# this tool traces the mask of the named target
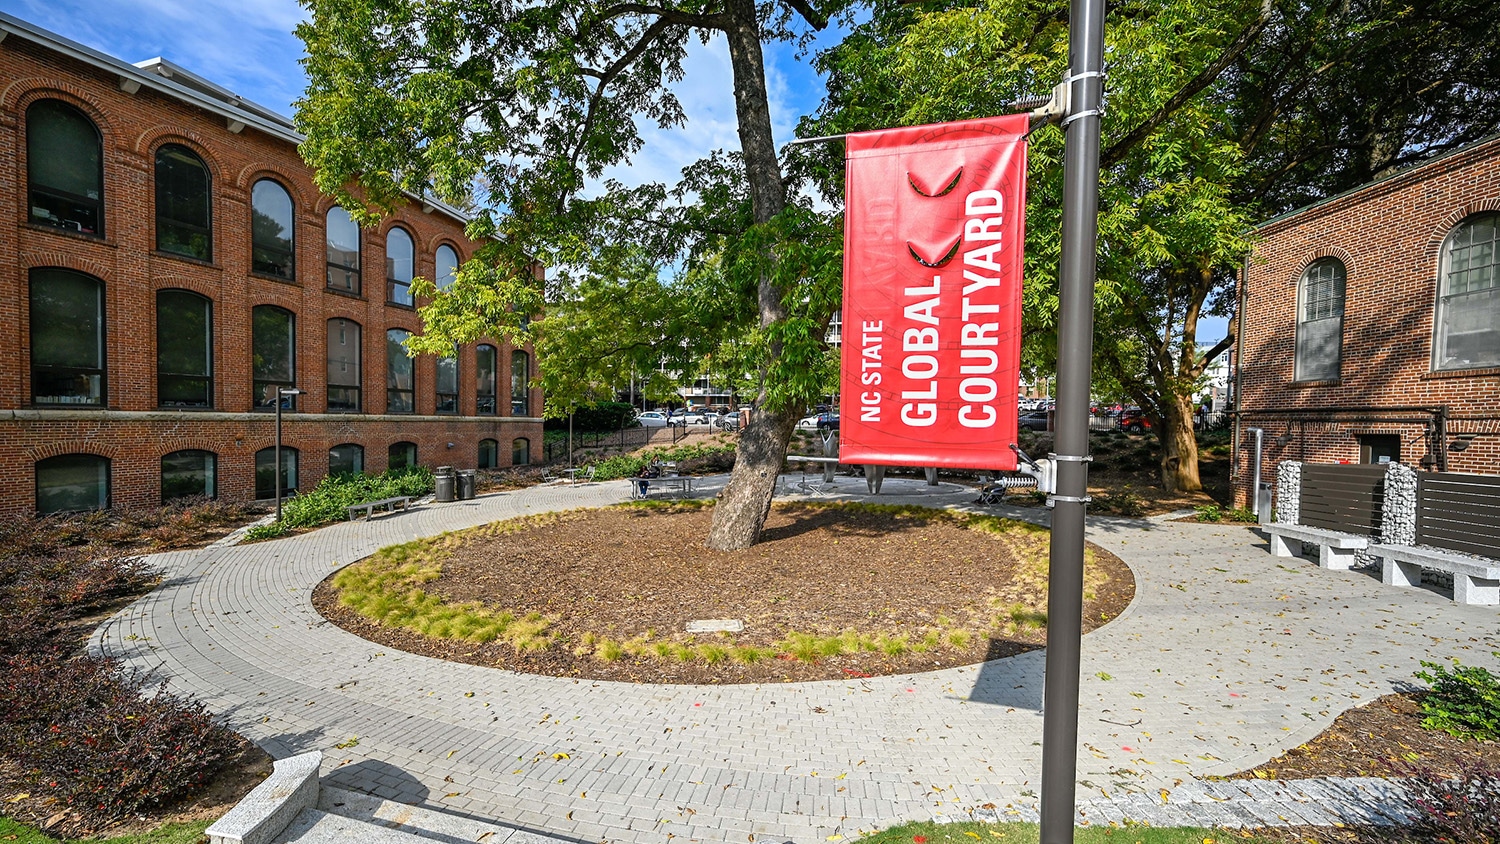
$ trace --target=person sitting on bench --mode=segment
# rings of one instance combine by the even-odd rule
[[[639,494],[642,498],[647,496],[649,489],[649,479],[661,477],[662,471],[662,464],[659,458],[654,458],[651,462],[642,467],[635,477],[635,482],[638,486]]]

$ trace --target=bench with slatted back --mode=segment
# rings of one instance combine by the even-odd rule
[[[1416,544],[1412,546],[1374,544],[1369,551],[1382,560],[1382,579],[1387,584],[1406,587],[1417,586],[1424,568],[1453,574],[1453,599],[1460,604],[1500,605],[1500,476],[1418,472]]]
[[[1277,556],[1287,557],[1295,555],[1290,542],[1319,546],[1319,566],[1331,569],[1349,569],[1357,553],[1365,550],[1380,537],[1386,468],[1384,464],[1306,464],[1301,467],[1300,515],[1298,524],[1271,523],[1260,525],[1270,536],[1271,551]]]

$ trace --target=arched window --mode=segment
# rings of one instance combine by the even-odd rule
[[[107,458],[90,454],[66,454],[45,459],[35,464],[36,500],[37,512],[42,515],[55,513],[107,509],[109,505],[110,483],[110,462]]]
[[[32,402],[41,405],[103,405],[105,393],[105,326],[102,282],[90,276],[62,269],[35,269],[30,272],[30,313]]]
[[[459,381],[457,348],[456,345],[452,354],[439,357],[436,361],[436,412],[440,414],[456,414],[458,410],[458,385]]]
[[[498,467],[498,441],[487,438],[481,440],[478,445],[477,462],[477,469],[492,469]]]
[[[397,442],[388,447],[388,472],[417,467],[417,447],[415,443],[407,442]]]
[[[525,438],[516,438],[512,444],[512,465],[518,466],[530,464],[529,440]]]
[[[1434,323],[1433,367],[1436,371],[1500,366],[1500,254],[1500,214],[1488,213],[1467,218],[1447,237],[1442,252],[1441,277]]]
[[[254,401],[256,409],[275,409],[279,388],[293,388],[295,381],[295,318],[291,312],[275,306],[261,305],[252,309],[252,366]],[[296,396],[281,398],[283,409],[296,409]]]
[[[216,455],[212,452],[201,450],[183,450],[164,455],[161,459],[161,478],[162,502],[166,503],[176,499],[200,496],[211,499],[216,497]]]
[[[158,405],[164,407],[211,407],[213,392],[212,329],[212,301],[198,294],[184,290],[160,290],[157,294],[157,373]]]
[[[387,413],[414,413],[414,360],[407,353],[404,343],[411,335],[408,331],[401,329],[389,329],[387,333]]]
[[[496,395],[497,377],[497,351],[495,347],[487,344],[481,344],[476,349],[476,394],[477,400],[476,413],[483,415],[495,415],[497,411]]]
[[[209,171],[201,159],[187,147],[168,143],[160,147],[156,155],[156,249],[161,251],[205,261],[212,261],[211,194]]]
[[[328,472],[329,476],[350,475],[357,475],[363,473],[364,448],[360,445],[351,443],[337,445],[330,449],[328,460]]]
[[[30,221],[100,237],[104,235],[102,137],[93,122],[76,108],[55,100],[40,100],[27,109],[27,150]]]
[[[458,254],[450,245],[444,244],[438,247],[435,254],[435,277],[434,282],[439,290],[446,290],[454,281],[458,265]]]
[[[406,306],[413,306],[413,301],[409,288],[414,272],[414,246],[410,235],[403,228],[395,227],[388,232],[386,243],[386,272],[389,302]]]
[[[523,351],[516,350],[512,352],[511,371],[511,416],[529,416],[529,383],[530,379],[529,364],[529,355]]]
[[[256,452],[255,459],[256,483],[256,499],[270,499],[276,496],[275,447],[267,447]],[[298,450],[283,444],[281,448],[281,493],[283,497],[291,496],[296,490],[298,485]]]
[[[362,406],[361,399],[362,374],[361,369],[362,327],[354,321],[342,318],[328,320],[327,327],[327,409],[331,412],[359,412]]]
[[[1336,380],[1340,378],[1342,343],[1342,324],[1344,311],[1346,272],[1343,264],[1336,259],[1326,258],[1312,263],[1304,272],[1299,283],[1296,343],[1295,381]]]
[[[295,220],[293,203],[289,192],[280,184],[270,179],[261,179],[254,184],[252,192],[252,272],[287,280],[295,280]]]
[[[327,286],[329,289],[361,296],[360,232],[357,225],[343,208],[334,205],[329,211],[326,218],[327,256]]]

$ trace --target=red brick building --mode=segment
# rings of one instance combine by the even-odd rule
[[[331,471],[378,471],[405,464],[481,467],[527,462],[542,447],[541,405],[532,350],[491,341],[460,348],[452,359],[406,358],[398,342],[423,327],[407,287],[414,275],[443,281],[477,249],[464,235],[464,216],[440,203],[416,201],[375,228],[359,230],[336,204],[316,191],[289,121],[158,58],[133,66],[0,13],[0,320],[0,336],[14,338],[0,355],[0,512],[20,512],[155,505],[179,495],[206,494],[236,501],[272,496],[274,415],[280,389],[299,388],[303,394],[283,398],[283,485],[310,487]]]
[[[1236,497],[1239,504],[1247,503],[1253,470],[1253,428],[1263,431],[1262,478],[1274,482],[1276,463],[1285,460],[1324,462],[1400,462],[1429,469],[1485,474],[1500,472],[1500,197],[1500,135],[1266,222],[1258,228],[1261,241],[1241,275]]]

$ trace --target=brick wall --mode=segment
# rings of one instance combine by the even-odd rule
[[[1433,319],[1437,295],[1441,246],[1454,227],[1470,215],[1500,209],[1500,138],[1492,140],[1266,224],[1243,278],[1239,353],[1241,425],[1266,429],[1262,478],[1274,477],[1275,463],[1287,459],[1314,462],[1360,461],[1360,435],[1399,435],[1402,462],[1414,465],[1430,449],[1429,427],[1436,416],[1419,408],[1447,408],[1449,440],[1457,433],[1481,433],[1463,453],[1448,453],[1449,471],[1500,474],[1500,368],[1435,373],[1432,368]],[[1297,383],[1294,379],[1298,282],[1307,266],[1325,256],[1340,259],[1347,270],[1340,374],[1336,380]],[[1247,503],[1251,473],[1250,437],[1242,436],[1237,455],[1236,502]]]
[[[386,329],[422,330],[416,310],[385,302],[385,236],[397,224],[411,233],[416,249],[415,274],[433,278],[435,249],[446,242],[465,261],[478,246],[464,236],[462,221],[415,203],[361,235],[362,298],[326,290],[324,219],[333,201],[319,194],[292,141],[250,128],[231,133],[224,116],[145,87],[127,94],[113,71],[56,53],[19,35],[0,43],[0,250],[0,336],[15,338],[0,355],[0,513],[34,508],[34,462],[40,457],[77,451],[111,456],[114,504],[147,505],[160,501],[159,457],[180,448],[200,448],[218,453],[221,496],[239,499],[253,494],[253,453],[271,442],[271,415],[252,412],[250,309],[272,304],[295,313],[296,386],[307,391],[286,423],[285,442],[301,449],[304,486],[323,476],[329,446],[350,441],[365,446],[367,471],[383,470],[389,442],[416,441],[420,463],[474,466],[479,439],[497,438],[501,465],[509,463],[511,440],[525,436],[538,454],[543,437],[538,417],[509,418],[510,347],[499,341],[498,417],[475,417],[475,357],[472,345],[459,353],[460,417],[436,417],[435,359],[416,359],[415,415],[386,417]],[[31,409],[29,270],[43,267],[67,268],[101,279],[105,289],[107,410]],[[40,99],[60,99],[90,116],[104,138],[104,238],[29,223],[26,108]],[[159,410],[156,403],[156,290],[189,289],[213,301],[213,412]],[[155,154],[166,142],[187,147],[203,158],[211,177],[213,238],[212,263],[155,252]],[[273,178],[290,192],[295,208],[295,281],[284,281],[250,271],[251,188],[261,178]],[[326,414],[326,322],[338,316],[361,324],[363,414]],[[531,390],[533,414],[543,405],[540,390]]]

